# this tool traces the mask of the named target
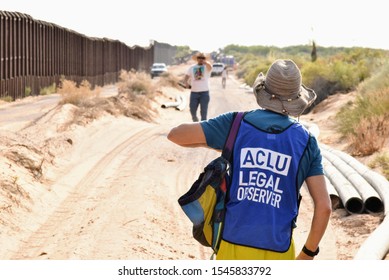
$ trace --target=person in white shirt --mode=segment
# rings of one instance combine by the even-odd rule
[[[193,122],[198,122],[197,111],[200,105],[200,112],[201,120],[207,120],[208,105],[210,100],[209,89],[209,80],[211,73],[212,69],[212,65],[206,58],[205,53],[197,53],[195,57],[197,61],[197,64],[191,65],[186,74],[184,79],[185,87],[187,88],[191,88],[190,99],[189,107]]]
[[[224,66],[222,73],[222,84],[223,90],[226,86],[226,82],[228,75],[228,71],[227,66]]]

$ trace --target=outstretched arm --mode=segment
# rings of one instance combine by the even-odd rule
[[[167,137],[168,139],[178,145],[185,147],[208,147],[206,143],[206,139],[202,128],[200,123],[184,123],[172,128]]]
[[[331,203],[329,195],[326,186],[324,175],[318,175],[316,176],[308,177],[306,180],[309,192],[313,200],[314,206],[314,211],[310,231],[308,235],[307,239],[305,243],[306,248],[313,252],[316,251],[323,236],[327,227],[331,213]],[[298,260],[312,260],[313,258],[301,251],[296,258]]]

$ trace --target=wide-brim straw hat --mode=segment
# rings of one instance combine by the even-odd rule
[[[206,60],[210,61],[211,57],[210,54],[206,54],[202,52],[198,52],[196,53],[192,56],[192,60],[196,61],[197,63],[197,57],[205,57],[205,61]]]
[[[306,87],[302,82],[301,72],[296,64],[291,60],[285,60],[279,59],[274,61],[268,70],[266,76],[260,73],[256,79],[253,86],[253,91],[259,106],[266,109],[279,113],[295,117],[299,117],[316,99],[316,93],[311,89]]]

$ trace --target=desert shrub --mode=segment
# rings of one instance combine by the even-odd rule
[[[236,76],[243,79],[245,83],[251,86],[254,82],[259,73],[261,72],[265,75],[272,61],[266,58],[258,57],[255,56],[251,54],[248,54],[243,57],[239,67],[236,73]]]
[[[26,85],[24,92],[25,97],[26,97],[30,96],[32,91],[31,87],[27,86]]]
[[[8,96],[1,97],[1,100],[5,102],[12,102],[13,100],[13,98],[11,96],[7,95]]]
[[[330,70],[325,60],[318,59],[314,62],[308,62],[304,64],[301,68],[303,83],[310,88],[311,88],[316,92],[317,96],[315,103],[316,104],[320,103],[323,100],[327,98],[327,96],[336,90],[335,88],[336,84],[335,82],[331,81],[330,76]]]
[[[92,90],[89,82],[84,79],[79,86],[73,81],[63,79],[58,91],[62,96],[61,104],[69,103],[77,106],[76,112],[73,119],[68,124],[68,126],[74,123],[80,125],[85,125],[107,113],[116,116],[122,115],[140,119],[147,121],[152,121],[156,110],[152,107],[152,102],[155,97],[155,87],[149,75],[145,73],[139,73],[132,71],[128,72],[122,71],[120,75],[120,80],[118,83],[118,95],[105,98],[100,98],[101,88],[97,87]]]
[[[382,148],[386,140],[389,135],[389,122],[387,119],[389,115],[385,116],[372,116],[368,118],[362,118],[354,127],[354,132],[348,135],[348,139],[350,143],[351,153],[354,155],[366,156],[378,151]]]
[[[124,114],[130,117],[130,116],[149,121],[153,120],[153,114],[157,112],[152,105],[154,100],[156,96],[156,87],[152,81],[149,74],[142,72],[126,71],[122,70],[119,77],[118,88],[119,95],[121,101],[125,103],[125,110]]]
[[[362,74],[363,69],[357,65],[345,62],[338,58],[334,60],[318,59],[317,61],[304,63],[301,70],[304,83],[315,90],[320,95],[330,95],[336,92],[346,92],[356,88],[365,74]]]
[[[40,95],[47,95],[55,93],[57,90],[56,83],[55,83],[51,84],[51,85],[40,89]]]
[[[59,104],[64,104],[69,103],[78,106],[82,106],[87,100],[100,95],[101,89],[100,87],[97,87],[92,91],[91,86],[87,80],[83,80],[79,86],[77,86],[76,82],[69,80],[63,79],[65,80],[61,80],[61,83],[58,89],[58,93],[61,95],[62,99]]]
[[[160,75],[160,78],[157,83],[160,86],[164,87],[164,86],[168,87],[172,87],[181,89],[181,87],[179,85],[180,80],[179,77],[176,76],[169,72],[165,72]]]
[[[264,74],[266,74],[267,68],[268,70],[269,65],[261,64],[254,67],[248,71],[246,75],[244,77],[245,83],[251,86],[252,86],[255,81],[255,80],[260,72],[261,72]]]
[[[239,67],[236,73],[237,77],[244,80],[245,83],[251,85],[259,72],[265,72],[270,65],[271,62],[278,58],[292,58],[301,69],[304,84],[315,90],[318,96],[315,104],[318,104],[328,96],[338,92],[348,92],[357,88],[361,82],[371,77],[376,68],[385,63],[388,60],[386,51],[363,48],[329,48],[317,47],[317,60],[312,63],[310,55],[311,46],[294,46],[282,48],[254,46],[250,47],[246,47],[231,45],[224,48],[229,52],[233,53],[239,63]],[[383,73],[382,78],[385,77]]]
[[[360,81],[364,79],[366,75],[366,69],[361,66],[361,62],[356,64],[343,61],[341,58],[321,59],[317,59],[314,63],[301,56],[288,57],[294,60],[301,70],[304,84],[305,84],[315,90],[318,95],[318,100],[324,100],[327,96],[339,91],[346,92],[356,88]],[[285,55],[272,53],[269,53],[268,57],[264,58],[259,58],[249,54],[244,57],[237,73],[238,78],[243,78],[247,84],[252,85],[259,72],[263,72],[265,74],[270,65],[275,59],[285,57]]]
[[[146,96],[147,98],[154,99],[155,95],[155,88],[150,77],[147,73],[143,72],[127,71],[122,70],[119,77],[118,88],[119,93],[127,94],[130,100],[134,100],[138,96]]]
[[[354,103],[347,103],[347,106],[343,107],[336,116],[336,118],[339,130],[343,135],[346,135],[352,133],[355,126],[359,123],[362,118],[370,118],[374,116],[385,116],[389,111],[389,88],[384,89],[376,91],[363,94],[359,93]]]
[[[339,88],[343,91],[349,91],[356,88],[361,80],[361,76],[364,76],[360,72],[359,65],[354,64],[346,62],[339,60],[332,64],[330,69],[329,76],[330,80],[335,81],[339,84]]]
[[[326,64],[322,59],[319,59],[314,62],[309,62],[305,63],[301,69],[301,71],[303,78],[303,82],[308,86],[312,87],[312,85],[318,77],[328,77],[329,75],[329,70]]]
[[[379,155],[375,157],[376,158],[369,163],[369,167],[374,168],[379,168],[381,169],[384,176],[389,180],[389,157],[387,153],[383,153]]]
[[[372,76],[358,86],[358,95],[354,105],[342,109],[338,115],[340,123],[340,128],[342,133],[346,134],[350,132],[349,127],[351,127],[358,122],[360,118],[376,115],[382,116],[389,112],[389,82],[387,78],[389,74],[389,64],[386,64],[378,70],[376,74]]]
[[[375,71],[376,73],[366,80],[359,85],[358,90],[361,94],[364,94],[368,92],[373,92],[381,89],[388,88],[389,88],[389,62],[384,64]]]
[[[254,68],[260,63],[260,58],[255,56],[252,54],[247,54],[243,56],[242,56],[240,60],[239,61],[239,66],[235,74],[240,79],[244,79],[245,81],[245,75],[249,75],[249,72]]]
[[[389,88],[385,88],[385,89],[358,95],[354,103],[349,103],[343,108],[339,112],[336,116],[336,120],[339,132],[351,141],[351,146],[355,154],[365,155],[369,155],[380,149],[384,145],[385,141],[389,136]]]

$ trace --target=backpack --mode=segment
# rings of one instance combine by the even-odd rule
[[[226,196],[228,187],[230,183],[230,178],[231,162],[230,160],[236,135],[245,112],[234,112],[234,120],[229,132],[229,134],[223,149],[221,156],[213,160],[207,165],[188,191],[178,199],[178,202],[184,212],[193,224],[192,231],[194,239],[204,246],[213,248],[214,255],[217,254],[221,239],[221,233],[224,219]]]

